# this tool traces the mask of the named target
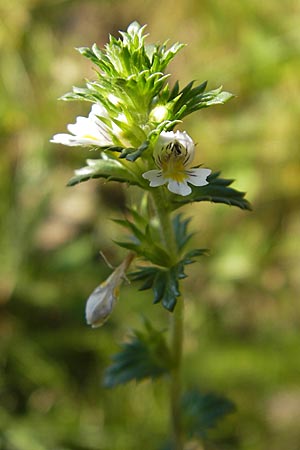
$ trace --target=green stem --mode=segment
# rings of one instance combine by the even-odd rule
[[[175,237],[170,215],[170,212],[168,211],[168,207],[163,190],[163,188],[155,188],[152,192],[152,197],[154,201],[156,212],[158,216],[160,223],[161,236],[164,245],[168,248],[170,255],[170,259],[176,263],[177,257],[177,249]]]
[[[183,300],[181,297],[177,303],[177,304],[171,319],[171,344],[173,355],[173,368],[171,374],[170,397],[171,419],[173,440],[174,442],[174,450],[183,450],[183,439],[181,415],[181,403],[182,387],[181,372],[182,358],[183,336]]]
[[[173,361],[173,366],[170,375],[170,415],[173,443],[174,450],[183,450],[183,436],[181,412],[181,404],[182,386],[181,373],[182,359],[183,337],[183,323],[184,317],[183,312],[184,302],[181,296],[171,317],[171,338],[170,342]],[[168,210],[163,191],[161,188],[155,188],[152,193],[158,217],[159,216],[162,239],[169,251],[171,260],[175,263],[178,259],[178,252],[173,228],[169,211]]]

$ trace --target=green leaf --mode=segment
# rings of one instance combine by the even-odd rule
[[[209,249],[205,249],[194,249],[186,253],[183,258],[182,263],[185,265],[191,264],[196,261],[193,258],[204,255],[208,255],[209,251]]]
[[[193,190],[191,194],[185,197],[176,196],[172,196],[173,210],[185,204],[193,202],[208,201],[216,203],[221,203],[238,207],[247,210],[251,210],[251,204],[244,198],[246,194],[229,187],[234,180],[230,180],[219,178],[220,172],[217,172],[210,175],[207,179],[210,183],[208,185],[200,187],[193,187]]]
[[[165,267],[169,267],[172,262],[170,258],[168,250],[161,245],[159,240],[156,235],[157,231],[155,227],[155,223],[149,223],[141,218],[138,220],[139,215],[136,211],[133,216],[135,220],[135,223],[128,219],[122,220],[118,219],[114,221],[124,227],[132,233],[129,237],[129,241],[113,241],[121,247],[134,251],[138,255],[155,264]]]
[[[126,158],[126,160],[133,162],[137,160],[149,146],[149,142],[147,141],[146,140],[143,144],[136,149],[135,148],[131,148],[123,149],[121,154],[120,158]]]
[[[149,267],[140,267],[138,271],[130,274],[130,278],[134,281],[139,280],[143,281],[143,285],[141,286],[140,290],[152,289],[154,296],[153,304],[161,302],[164,308],[171,312],[174,310],[177,300],[180,295],[178,281],[182,276],[182,265],[177,265],[167,269],[165,268],[151,266]]]
[[[222,91],[222,87],[204,93],[207,86],[207,80],[194,88],[194,81],[192,81],[180,91],[178,81],[174,86],[170,93],[168,100],[172,106],[174,115],[176,119],[181,119],[191,113],[203,108],[206,108],[213,105],[223,104],[235,96],[229,92]]]
[[[138,381],[148,378],[153,379],[168,373],[172,365],[171,356],[162,331],[159,331],[153,328],[149,321],[145,321],[145,331],[134,331],[129,341],[125,343],[121,346],[121,351],[112,357],[113,363],[105,372],[104,383],[105,387],[113,387],[133,380]]]
[[[207,249],[193,249],[185,254],[181,260],[176,264],[170,267],[149,266],[139,267],[137,271],[132,273],[129,275],[132,281],[143,281],[143,285],[138,289],[143,290],[152,289],[153,293],[153,303],[161,303],[164,308],[171,312],[173,311],[177,303],[177,299],[180,295],[179,284],[179,280],[186,278],[184,271],[184,266],[193,263],[196,257],[207,254]],[[132,246],[126,248],[133,250],[133,244],[129,244]]]
[[[75,171],[75,176],[68,181],[67,186],[73,186],[81,182],[86,181],[93,178],[103,178],[114,181],[125,182],[143,187],[143,181],[142,177],[137,176],[133,171],[131,171],[123,164],[116,159],[110,158],[106,154],[102,153],[102,159],[87,159],[87,166],[81,168]]]
[[[183,417],[184,428],[188,435],[191,437],[197,436],[205,439],[208,431],[216,427],[221,420],[227,415],[235,411],[235,405],[231,401],[224,397],[213,393],[203,393],[195,389],[186,393],[182,399]]]
[[[182,214],[178,214],[174,217],[173,222],[173,227],[176,239],[177,247],[179,251],[180,252],[185,246],[190,239],[192,237],[193,233],[187,233],[187,229],[189,224],[191,220],[191,218],[185,219],[184,220]]]

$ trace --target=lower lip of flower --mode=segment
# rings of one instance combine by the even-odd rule
[[[164,178],[169,179],[171,179],[179,183],[181,183],[188,179],[188,175],[186,172],[183,162],[178,160],[176,161],[170,161],[166,164],[162,164],[162,171]]]
[[[83,135],[83,138],[97,141],[97,138],[94,136],[90,135],[86,134],[88,135]]]

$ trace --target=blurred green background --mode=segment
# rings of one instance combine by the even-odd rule
[[[238,96],[227,105],[197,112],[186,120],[184,128],[198,143],[200,161],[214,170],[222,169],[223,177],[236,179],[235,188],[247,191],[254,210],[250,213],[222,205],[198,204],[184,211],[193,214],[194,245],[212,248],[211,255],[190,267],[186,287],[185,381],[187,385],[227,395],[237,404],[237,413],[229,417],[212,435],[217,450],[300,450],[300,238],[299,84],[300,76],[300,5],[298,1],[220,0],[141,1],[99,0],[2,0],[0,6],[0,108],[1,122],[0,185],[1,189],[0,382],[0,449],[8,450],[158,450],[167,433],[167,393],[163,382],[132,384],[105,391],[101,385],[103,371],[129,330],[141,326],[141,313],[150,317],[157,329],[165,327],[168,317],[159,305],[152,306],[150,295],[138,293],[135,286],[124,286],[119,303],[110,321],[102,328],[95,331],[87,327],[84,320],[85,301],[90,293],[110,272],[98,254],[100,248],[115,265],[124,256],[110,242],[122,231],[109,219],[120,216],[126,202],[135,192],[113,183],[105,184],[96,180],[71,188],[65,188],[66,182],[89,155],[89,150],[55,146],[48,142],[54,133],[64,132],[66,123],[74,123],[75,116],[88,113],[88,104],[57,102],[58,97],[94,75],[91,64],[76,52],[74,47],[106,44],[108,33],[116,34],[134,20],[148,24],[149,41],[181,41],[188,44],[171,65],[172,80],[180,79],[182,85],[194,79],[200,82],[208,79],[210,89],[221,85]]]

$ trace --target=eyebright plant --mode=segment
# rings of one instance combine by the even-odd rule
[[[243,193],[231,187],[232,180],[221,179],[220,172],[212,173],[211,169],[192,165],[195,153],[202,150],[195,147],[193,138],[183,129],[183,120],[186,116],[199,110],[227,102],[234,96],[220,88],[207,91],[207,81],[197,85],[192,82],[181,88],[178,82],[171,86],[168,81],[170,75],[166,71],[168,64],[185,45],[177,43],[171,46],[145,43],[145,27],[133,22],[125,32],[121,31],[118,39],[110,35],[108,43],[102,51],[94,44],[92,48],[82,47],[77,50],[92,62],[96,69],[96,78],[62,97],[63,100],[82,100],[91,103],[91,110],[87,117],[77,117],[75,123],[67,125],[68,133],[55,134],[51,142],[71,146],[87,146],[94,150],[95,158],[87,160],[86,166],[75,171],[75,175],[67,185],[72,186],[93,178],[100,178],[138,187],[141,193],[140,202],[128,206],[128,212],[125,217],[116,220],[131,236],[115,243],[129,251],[124,260],[91,294],[86,305],[86,321],[93,327],[99,327],[108,319],[116,304],[122,282],[133,260],[136,260],[135,270],[127,275],[133,281],[140,283],[140,290],[152,289],[154,304],[160,303],[171,315],[170,340],[165,339],[165,333],[155,329],[146,318],[143,331],[135,331],[130,339],[113,358],[113,362],[106,372],[104,383],[110,387],[133,380],[138,380],[166,375],[170,385],[171,432],[170,439],[172,450],[182,450],[187,438],[207,439],[207,429],[214,427],[223,416],[234,409],[230,401],[219,396],[197,392],[183,392],[181,376],[184,299],[182,293],[181,281],[186,277],[185,266],[206,253],[206,249],[187,249],[191,236],[188,230],[190,219],[175,211],[189,203],[207,201],[237,206],[242,209],[251,209]]]

